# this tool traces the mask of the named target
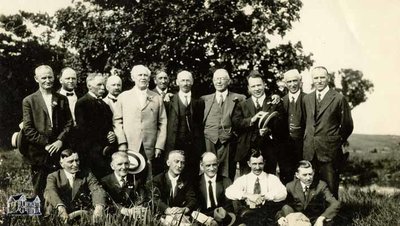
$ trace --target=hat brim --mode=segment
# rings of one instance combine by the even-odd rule
[[[259,127],[260,129],[264,129],[268,128],[268,123],[269,125],[270,120],[278,115],[278,112],[277,111],[273,111],[273,112],[265,114],[260,120],[259,123]]]
[[[20,146],[20,132],[17,132],[13,133],[13,134],[11,138],[11,146],[14,148],[19,148]]]
[[[146,162],[144,158],[140,153],[130,150],[127,151],[129,162],[130,162],[129,164],[128,173],[131,174],[137,174],[143,171],[146,165]]]

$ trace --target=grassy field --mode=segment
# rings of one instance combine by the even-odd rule
[[[348,149],[350,153],[349,161],[343,172],[340,195],[340,199],[342,202],[342,207],[338,217],[336,225],[373,226],[400,225],[400,211],[399,207],[400,199],[400,193],[389,192],[383,195],[378,189],[369,189],[369,186],[374,185],[400,189],[400,136],[384,136],[360,135],[354,134],[350,139],[350,145]],[[31,192],[29,165],[24,162],[17,151],[0,151],[0,215],[4,213],[8,197],[14,194],[25,193],[28,197]],[[110,217],[104,219],[101,225],[144,225],[137,221],[127,221],[120,218]],[[15,218],[10,222],[2,222],[14,225],[38,225],[37,218],[22,217],[20,218]],[[52,218],[47,220],[45,225],[56,225],[61,224]]]

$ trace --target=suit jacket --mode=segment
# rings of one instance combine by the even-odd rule
[[[217,207],[223,207],[228,211],[233,211],[232,201],[228,199],[225,195],[225,189],[231,185],[232,181],[228,178],[223,176],[217,175],[216,182],[216,189]],[[198,187],[198,191],[196,192],[199,205],[200,205],[200,210],[207,215],[212,216],[213,214],[214,209],[208,208],[207,207],[207,197],[208,183],[205,179],[205,175],[201,175],[198,180],[199,184],[195,187]]]
[[[306,124],[304,141],[303,154],[304,159],[311,161],[315,154],[319,161],[326,162],[335,161],[341,152],[341,146],[351,134],[353,130],[353,123],[349,106],[343,95],[332,89],[329,89],[321,102],[321,106],[318,115],[316,115],[316,93],[315,91],[309,94],[304,97],[304,105],[303,109],[305,110]]]
[[[247,98],[243,95],[232,92],[228,92],[228,94],[224,102],[221,123],[222,127],[223,125],[224,131],[228,134],[224,134],[224,138],[226,135],[227,139],[227,140],[223,140],[221,141],[222,143],[226,142],[226,141],[233,136],[232,126],[232,122],[231,120],[233,112],[234,107],[236,103],[244,100]],[[216,93],[211,94],[207,95],[201,97],[202,100],[204,100],[205,106],[203,122],[203,124],[205,124],[207,119],[209,116],[210,111],[213,104],[218,104],[216,101],[216,96],[215,98]],[[206,138],[211,136],[213,135],[208,134],[204,134]]]
[[[100,155],[101,151],[100,150],[109,144],[107,137],[108,132],[113,131],[113,123],[112,119],[113,115],[111,110],[109,106],[103,101],[101,99],[97,99],[88,93],[77,101],[75,108],[76,125],[77,135],[77,143],[80,147],[79,150],[85,152],[95,152]]]
[[[46,202],[47,207],[46,212],[51,211],[59,205],[64,205],[66,208],[68,213],[83,208],[87,208],[93,204],[94,207],[97,204],[105,205],[105,193],[95,177],[90,171],[80,171],[76,173],[74,183],[72,189],[63,169],[60,169],[48,175],[46,187],[44,195]]]
[[[285,115],[283,106],[281,102],[277,104],[273,104],[270,102],[271,98],[267,95],[262,105],[262,111],[269,112],[278,111],[278,116],[270,121],[270,127],[273,139],[271,140],[269,136],[262,137],[263,144],[256,144],[256,140],[260,138],[259,134],[258,121],[257,121],[252,125],[250,125],[251,118],[256,114],[256,109],[251,97],[248,98],[244,101],[236,103],[233,114],[232,121],[234,128],[238,134],[238,144],[236,153],[235,157],[235,161],[241,161],[246,158],[251,147],[260,146],[255,148],[265,148],[265,143],[273,143],[279,145],[286,139],[288,132],[287,120],[283,117]]]
[[[180,176],[177,182],[177,192],[174,198],[170,197],[172,186],[171,182],[168,176],[168,172],[164,172],[154,177],[153,181],[153,185],[155,189],[155,201],[156,205],[161,213],[163,214],[167,208],[172,207],[188,207],[191,212],[195,207],[197,202],[195,193],[191,184],[186,180]]]
[[[28,160],[32,164],[45,164],[50,157],[48,153],[44,148],[47,144],[50,144],[57,140],[61,140],[64,146],[68,145],[65,142],[73,125],[72,118],[67,98],[59,94],[55,93],[52,94],[52,116],[50,116],[41,92],[39,90],[34,93],[24,98],[22,103],[23,115],[23,122],[22,139],[26,144],[20,151]],[[52,118],[53,125],[51,125],[50,117]]]
[[[289,97],[289,93],[282,98],[283,105],[285,112],[286,119],[288,119],[289,115],[288,116],[289,110],[289,106],[290,102]],[[296,103],[300,102],[300,106],[302,107],[304,106],[303,103],[304,96],[307,94],[301,91],[300,90],[300,94],[296,102]],[[305,118],[303,114],[301,114],[300,124],[302,132],[303,131],[305,130]],[[303,109],[301,109],[301,113],[303,113]]]
[[[124,207],[129,208],[137,204],[141,204],[145,198],[145,192],[144,188],[139,181],[140,179],[135,180],[134,175],[130,174],[127,175],[127,183],[125,187],[121,187],[114,173],[111,173],[101,179],[101,183],[106,193],[110,199],[109,206],[114,206],[115,203],[119,207]]]
[[[192,95],[191,99],[190,108],[190,112],[191,116],[188,122],[188,127],[189,127],[193,142],[193,147],[196,148],[196,153],[200,156],[205,149],[204,138],[204,127],[202,122],[204,114],[204,104],[203,100],[195,98]],[[167,136],[165,148],[168,151],[175,150],[176,138],[179,126],[179,98],[178,94],[174,94],[168,103],[166,103],[166,110],[168,119],[167,132]]]
[[[282,209],[282,211],[278,214],[278,218],[281,216],[286,216],[290,213],[297,212],[301,212],[313,221],[317,218],[322,215],[329,219],[334,218],[337,214],[340,208],[340,203],[332,194],[329,189],[327,185],[324,181],[314,181],[311,185],[309,189],[307,198],[304,193],[301,185],[300,180],[296,179],[286,185],[287,190],[287,194],[286,203]]]
[[[120,94],[114,111],[114,121],[115,131],[119,144],[127,143],[128,149],[139,152],[141,145],[143,145],[147,158],[151,160],[154,158],[155,148],[164,150],[167,131],[167,118],[163,102],[161,96],[147,89],[147,98],[145,106],[141,108],[139,101],[137,101],[135,87]]]

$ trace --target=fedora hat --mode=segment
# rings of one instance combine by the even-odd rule
[[[268,124],[272,118],[276,117],[278,114],[277,110],[272,112],[265,112],[261,118],[259,120],[258,125],[259,129],[266,129],[268,126]]]
[[[230,226],[234,224],[236,220],[236,218],[235,214],[231,213],[232,212],[227,212],[223,207],[219,207],[215,209],[214,210],[214,218],[216,222],[218,222],[219,225]]]
[[[128,158],[130,163],[129,164],[128,173],[133,174],[137,174],[141,172],[145,168],[146,164],[146,162],[143,156],[138,152],[130,150],[127,151]]]

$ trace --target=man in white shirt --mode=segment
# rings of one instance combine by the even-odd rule
[[[106,88],[108,92],[108,95],[104,98],[103,99],[109,106],[113,113],[117,100],[117,98],[122,91],[122,81],[120,77],[116,75],[112,75],[108,77],[106,83]]]
[[[250,158],[248,164],[251,169],[251,172],[238,178],[232,185],[227,188],[225,194],[229,199],[236,200],[241,200],[242,206],[235,210],[240,217],[242,222],[247,225],[275,225],[275,215],[282,206],[287,194],[286,188],[281,182],[278,177],[272,174],[268,174],[263,171],[264,167],[264,159],[259,150],[252,149]]]
[[[74,124],[76,124],[74,110],[75,112],[75,105],[78,99],[78,97],[75,91],[75,90],[77,86],[77,75],[76,71],[71,68],[67,67],[62,69],[61,74],[59,80],[61,87],[59,91],[57,92],[67,97],[72,117],[74,121]]]

